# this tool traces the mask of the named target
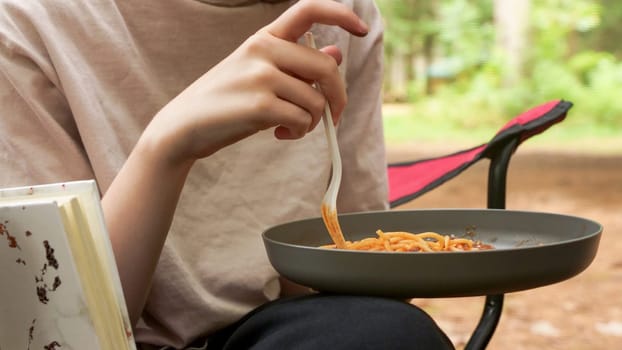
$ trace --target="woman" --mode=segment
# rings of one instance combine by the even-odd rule
[[[280,278],[269,264],[259,234],[270,225],[318,214],[330,166],[323,130],[316,128],[325,103],[330,105],[337,127],[345,172],[338,205],[341,212],[387,208],[384,152],[380,114],[382,27],[379,13],[371,1],[306,0],[293,4],[287,1],[145,0],[38,1],[0,0],[0,41],[1,155],[5,166],[0,179],[3,186],[9,186],[95,178],[103,195],[102,204],[136,338],[143,348],[319,348],[410,347],[441,348],[452,345],[425,313],[407,303],[377,298],[316,295],[279,299],[287,295],[309,292]],[[326,45],[319,52],[295,43],[308,30],[313,31],[319,44]],[[324,96],[311,87],[310,82],[319,82]]]

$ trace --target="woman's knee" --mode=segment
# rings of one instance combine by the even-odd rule
[[[323,313],[332,313],[333,317],[328,317],[319,310],[316,322],[320,323],[328,321],[333,323],[330,326],[345,333],[350,342],[363,341],[369,349],[389,348],[394,349],[443,349],[452,348],[450,341],[429,315],[419,308],[400,300],[370,297],[346,296],[328,296],[324,302],[318,304],[326,303],[323,307]]]
[[[334,349],[453,349],[451,342],[429,315],[420,309],[403,301],[376,297],[329,295],[316,295],[308,297],[296,298],[275,303],[261,310],[248,319],[238,330],[246,332],[253,329],[253,335],[247,333],[244,338],[255,343],[253,348],[263,349],[278,348],[317,349],[327,348]]]

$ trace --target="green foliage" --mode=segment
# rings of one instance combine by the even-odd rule
[[[587,114],[590,119],[602,124],[610,125],[614,127],[622,127],[622,100],[620,97],[620,88],[622,85],[622,62],[611,60],[601,60],[597,66],[590,72],[587,84],[586,93],[580,100],[585,107],[585,112],[594,114]]]
[[[615,61],[615,57],[611,53],[607,52],[586,51],[580,52],[569,59],[567,63],[568,69],[585,83],[589,82],[589,76],[600,63],[606,61]]]
[[[446,56],[460,59],[465,67],[469,67],[480,64],[486,58],[487,54],[492,48],[494,41],[494,28],[492,24],[492,16],[491,12],[492,8],[490,1],[482,1],[476,2],[465,0],[455,0],[453,1],[441,1],[439,7],[437,20],[439,23],[438,40],[442,50]]]
[[[439,25],[435,19],[435,2],[426,0],[422,1],[416,0],[377,0],[378,6],[385,20],[385,48],[388,52],[399,51],[408,53],[414,50],[420,50],[423,44],[422,43],[426,36],[437,32]]]
[[[599,1],[591,0],[541,0],[532,2],[531,19],[530,24],[533,44],[530,53],[533,60],[546,59],[562,59],[571,54],[570,50],[577,49],[570,46],[576,45],[580,34],[596,30],[600,24],[603,13]]]
[[[619,24],[622,20],[622,1],[610,0],[530,0],[529,47],[523,54],[524,64],[520,78],[508,85],[505,79],[509,60],[496,45],[496,29],[493,17],[494,9],[492,0],[417,0],[377,0],[386,22],[387,53],[399,50],[413,56],[426,55],[427,61],[437,64],[428,66],[427,75],[440,63],[449,74],[435,83],[433,90],[428,87],[431,75],[423,83],[421,78],[410,75],[407,96],[412,105],[412,113],[425,120],[426,125],[438,125],[445,122],[448,129],[471,129],[498,127],[502,122],[532,106],[554,99],[566,99],[574,103],[570,118],[564,124],[576,130],[608,130],[622,137],[622,99],[618,96],[622,83],[622,46],[617,43],[622,31]],[[459,63],[449,66],[448,62]]]

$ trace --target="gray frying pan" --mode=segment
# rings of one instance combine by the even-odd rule
[[[451,297],[501,294],[538,287],[562,281],[578,274],[589,266],[596,254],[603,226],[596,222],[579,217],[550,213],[488,209],[434,209],[430,210],[395,210],[338,215],[346,240],[356,240],[374,236],[377,229],[385,231],[407,231],[415,233],[427,231],[463,236],[473,228],[475,233],[467,237],[494,245],[494,250],[463,252],[413,252],[399,253],[337,250],[316,248],[321,245],[332,243],[321,218],[315,218],[287,223],[270,228],[262,234],[269,261],[279,273],[293,281],[319,291],[350,294],[360,294],[404,298],[427,297]]]

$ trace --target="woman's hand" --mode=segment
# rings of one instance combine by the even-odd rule
[[[146,130],[144,138],[154,138],[169,159],[175,162],[203,158],[226,146],[262,130],[275,127],[275,136],[280,139],[294,139],[301,138],[318,124],[326,102],[330,104],[331,110],[336,122],[347,101],[344,84],[338,71],[341,55],[336,47],[330,46],[319,51],[297,44],[297,40],[316,22],[338,25],[356,35],[364,35],[367,29],[357,16],[343,5],[332,1],[300,1],[274,21],[249,38],[233,53],[197,80],[159,112]],[[322,87],[323,95],[310,85],[315,81]]]

